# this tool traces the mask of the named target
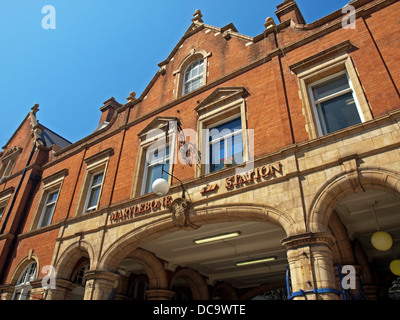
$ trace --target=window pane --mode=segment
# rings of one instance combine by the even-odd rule
[[[237,119],[230,121],[226,123],[220,125],[212,129],[216,129],[221,132],[222,130],[227,129],[231,130],[232,134],[234,131],[235,130],[239,130],[242,128],[241,125],[241,118],[237,118]]]
[[[162,164],[158,164],[153,166],[148,167],[147,172],[146,182],[145,189],[145,194],[152,192],[152,185],[155,180],[159,178],[162,178],[168,181],[168,176],[166,173],[162,172]],[[169,159],[164,165],[164,170],[167,171],[169,170]]]
[[[36,274],[37,265],[36,262],[32,262],[28,264],[21,273],[20,277],[19,277],[17,282],[16,285],[21,285],[25,284],[34,279],[34,278]]]
[[[87,209],[91,209],[97,206],[97,204],[99,196],[100,190],[100,186],[98,186],[91,189],[89,198],[88,203]]]
[[[169,159],[169,149],[168,147],[164,148],[161,148],[161,147],[157,149],[148,149],[148,151],[146,154],[146,160],[149,166],[150,165],[157,163],[162,162]]]
[[[87,205],[85,210],[87,211],[88,210],[95,209],[97,205],[99,198],[101,186],[103,180],[104,172],[101,172],[92,176],[91,185],[89,186],[88,193]]]
[[[225,148],[225,144],[224,140],[221,140],[221,141],[214,143],[213,142],[210,146],[210,172],[214,172],[220,170],[224,168],[224,160]]]
[[[58,192],[57,192],[50,194],[47,202],[47,203],[51,203],[56,201],[57,200]]]
[[[200,87],[202,83],[202,78],[198,78],[194,80],[191,83],[191,90],[194,90]]]
[[[45,226],[49,225],[53,211],[54,207],[54,204],[48,206],[46,206],[40,225],[38,226],[39,228]]]
[[[52,217],[55,206],[55,203],[57,199],[58,195],[58,191],[49,194],[46,200],[45,206],[44,206],[41,218],[40,219],[37,227],[40,228],[49,225]]]
[[[232,153],[232,158],[233,164],[237,164],[242,163],[244,162],[243,155],[243,138],[241,133],[233,136],[232,150],[231,155]]]
[[[169,171],[169,163],[170,151],[168,146],[164,149],[158,149],[157,153],[152,150],[148,150],[146,154],[146,158],[147,164],[145,170],[146,170],[143,181],[144,185],[143,190],[143,194],[146,194],[152,192],[152,185],[155,180],[159,178],[163,178],[168,181],[168,176],[166,173],[162,173],[163,165],[164,162],[164,171]]]
[[[101,174],[98,174],[93,177],[92,186],[100,185],[102,183],[103,177],[103,173],[99,173]]]
[[[318,112],[321,123],[321,126],[323,134],[327,134],[362,122],[361,121],[352,93],[348,93],[320,104],[318,106]]]
[[[210,168],[210,172],[214,172],[230,166],[232,166],[243,162],[243,140],[241,130],[241,117],[220,125],[210,130]]]
[[[196,77],[199,73],[199,69],[197,65],[191,70],[191,72],[190,77],[192,78]]]
[[[344,74],[340,76],[327,81],[322,84],[317,85],[313,87],[313,92],[315,101],[322,99],[331,95],[349,88],[348,77]]]

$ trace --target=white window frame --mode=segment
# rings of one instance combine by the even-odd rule
[[[138,153],[134,175],[134,181],[132,186],[131,197],[133,198],[145,195],[145,182],[147,178],[147,170],[144,169],[148,167],[147,160],[147,155],[149,148],[154,148],[161,143],[166,143],[169,149],[169,165],[164,165],[164,170],[171,174],[173,170],[173,164],[177,162],[177,128],[172,124],[179,119],[176,118],[168,117],[157,117],[138,134],[139,139],[141,140]],[[172,182],[172,178],[169,174],[167,180],[170,186]],[[168,135],[166,138],[166,132],[167,125],[169,126]]]
[[[351,92],[356,106],[357,111],[360,117],[360,121],[361,123],[365,122],[365,119],[359,103],[351,80],[345,69],[343,71],[333,74],[320,80],[314,82],[308,85],[308,92],[311,102],[313,112],[317,128],[318,134],[320,136],[326,135],[331,133],[324,133],[323,126],[322,122],[319,116],[318,107],[319,104],[333,99],[339,97],[343,95]],[[319,100],[315,100],[313,91],[313,87],[317,85],[322,84],[342,75],[346,75],[347,80],[349,85],[349,88],[335,93]]]
[[[86,195],[85,203],[84,208],[84,213],[92,211],[97,209],[101,197],[101,193],[104,180],[105,176],[105,172],[104,170],[100,170],[95,172],[91,174],[90,181]],[[92,193],[94,188],[98,188],[99,192],[99,194],[95,205],[89,207],[89,201],[91,197],[91,193]],[[97,175],[102,174],[102,179],[100,183],[101,184],[93,185],[94,177],[99,176]]]
[[[187,94],[199,88],[203,85],[204,81],[205,65],[205,59],[203,58],[198,58],[187,66],[183,74],[182,89],[182,96]],[[187,74],[193,70],[193,69],[201,67],[199,66],[201,65],[203,69],[202,73],[192,78],[186,80],[186,78]],[[190,90],[191,91],[187,90],[187,86],[191,83],[200,79],[201,79],[200,84],[200,85]]]
[[[12,295],[12,300],[28,300],[30,296],[30,292],[32,288],[30,284],[30,282],[36,278],[37,272],[37,262],[35,261],[31,261],[22,271],[18,279],[14,288],[13,297]]]
[[[58,189],[47,192],[47,194],[46,198],[38,223],[37,228],[41,228],[47,226],[51,224],[51,221],[53,217],[59,195],[59,189]],[[49,206],[53,206],[52,211],[49,217],[48,216],[48,220],[44,225],[44,220],[46,211]],[[57,193],[57,196],[55,200],[50,202],[49,203],[50,196],[55,195],[53,194]]]
[[[243,159],[244,163],[248,163],[254,158],[253,138],[252,133],[248,131],[247,127],[246,98],[249,94],[247,90],[243,87],[220,87],[213,92],[194,109],[198,114],[197,130],[198,134],[198,144],[201,156],[201,165],[194,166],[196,177],[200,177],[210,173],[209,160],[209,139],[208,130],[225,122],[233,120],[237,118],[241,118],[241,124],[243,147]]]
[[[100,204],[104,186],[107,176],[107,170],[110,157],[115,153],[111,147],[100,152],[85,159],[86,165],[86,170],[82,181],[82,185],[79,194],[77,204],[75,210],[74,216],[76,216],[90,212],[98,209]],[[99,191],[99,195],[96,206],[88,208],[90,196],[90,193],[93,187],[93,180],[96,175],[102,172],[103,176]]]
[[[207,147],[205,151],[205,154],[207,161],[205,165],[205,174],[208,174],[216,172],[221,170],[213,171],[215,172],[210,172],[211,168],[210,157],[210,151],[211,145],[220,141],[223,139],[225,140],[232,136],[241,134],[242,136],[242,142],[243,150],[242,148],[243,158],[243,162],[245,162],[245,152],[244,145],[245,147],[244,141],[243,128],[242,124],[240,130],[236,130],[227,135],[225,135],[214,140],[210,141],[210,131],[215,128],[219,126],[230,122],[239,119],[241,120],[241,114],[236,114],[228,118],[211,124],[207,126],[206,134],[204,138],[207,143]],[[228,157],[227,156],[227,150],[225,147],[224,154],[224,158]]]
[[[41,195],[36,207],[35,214],[35,218],[31,222],[30,229],[32,230],[41,228],[50,225],[56,211],[57,207],[58,200],[59,200],[63,184],[65,177],[69,174],[67,169],[62,170],[42,179],[43,186]],[[49,223],[43,226],[43,221],[45,212],[50,195],[54,194],[56,192],[58,193],[56,201],[55,200],[53,211],[49,219]]]

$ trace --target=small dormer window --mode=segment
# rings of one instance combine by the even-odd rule
[[[184,95],[196,89],[197,89],[203,85],[204,67],[204,59],[200,58],[191,63],[186,69],[184,74],[183,85],[183,91],[182,95]]]

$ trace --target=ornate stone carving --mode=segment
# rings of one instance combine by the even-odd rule
[[[191,202],[184,200],[186,199],[180,198],[176,198],[171,204],[169,208],[172,214],[172,219],[174,222],[177,228],[191,230],[196,229],[199,227],[190,222],[190,218]]]

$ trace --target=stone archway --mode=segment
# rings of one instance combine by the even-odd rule
[[[396,195],[400,197],[400,176],[387,170],[381,169],[370,169],[360,169],[351,173],[346,173],[335,177],[322,186],[317,196],[311,204],[307,219],[307,229],[311,232],[315,233],[322,232],[329,232],[329,220],[332,213],[338,203],[350,194],[372,189],[377,190],[382,190]]]
[[[189,287],[192,293],[194,300],[207,300],[210,298],[206,282],[200,274],[196,271],[189,268],[185,268],[178,271],[173,278],[171,282],[171,287],[175,279],[181,278],[185,280]]]
[[[215,285],[211,295],[212,299],[216,299],[217,298],[223,300],[237,300],[239,299],[238,294],[234,288],[230,285],[224,282],[220,282]]]
[[[166,265],[157,263],[152,265],[148,260],[151,255],[151,260],[158,259],[155,252],[146,248],[141,247],[158,239],[180,231],[189,233],[192,231],[184,231],[176,225],[170,213],[168,214],[160,215],[150,220],[143,220],[136,224],[127,233],[105,248],[105,250],[97,266],[97,270],[106,270],[112,273],[117,273],[118,268],[122,261],[132,259],[136,259],[150,277],[154,276],[154,281],[147,293],[148,299],[169,299],[174,295],[169,286],[165,287],[164,275],[166,271],[158,272]],[[279,241],[286,236],[296,234],[296,223],[292,216],[288,214],[271,207],[251,204],[248,204],[233,204],[207,207],[207,206],[198,207],[190,211],[190,222],[199,227],[224,223],[250,222],[254,223],[261,222],[273,225],[283,233],[276,244],[283,249]],[[210,294],[206,284],[201,290],[193,284],[193,279],[189,277],[183,278],[187,271],[182,271],[180,279],[188,279],[187,283],[192,283],[191,287],[194,299],[209,299]]]
[[[168,281],[167,274],[164,267],[162,262],[152,253],[148,251],[141,248],[137,248],[126,256],[126,259],[132,259],[137,261],[142,267],[146,273],[149,283],[149,288],[146,292],[146,295],[149,300],[160,300],[169,299],[173,296],[173,292],[168,290]]]
[[[86,241],[79,241],[74,243],[67,247],[61,255],[57,262],[55,266],[58,278],[69,279],[71,276],[75,266],[78,262],[83,256],[87,256],[89,258],[91,269],[93,264],[94,258],[94,251],[91,245]]]
[[[63,251],[61,255],[57,261],[55,266],[56,272],[56,289],[51,289],[46,299],[49,300],[61,300],[68,299],[70,295],[72,290],[75,286],[71,280],[72,274],[80,260],[85,257],[88,258],[90,266],[92,269],[94,258],[94,251],[92,247],[88,242],[83,240],[75,242],[69,246]]]
[[[196,208],[193,212],[190,217],[191,222],[198,226],[222,222],[251,221],[255,221],[271,223],[280,226],[285,232],[288,237],[296,234],[296,221],[288,214],[271,207],[249,204],[236,204],[234,205],[216,206],[200,208]],[[127,256],[127,252],[131,252],[142,244],[169,233],[175,232],[179,230],[175,225],[170,215],[168,214],[132,230],[111,244],[100,259],[98,268],[102,270],[108,270],[115,272],[120,262]]]
[[[140,248],[137,248],[131,253],[126,258],[131,258],[136,260],[139,262],[146,272],[149,280],[149,286],[150,290],[155,289],[168,289],[168,281],[166,273],[162,263],[160,261],[154,254]]]
[[[372,270],[376,265],[373,259],[378,259],[382,265],[385,260],[390,260],[389,254],[376,251],[371,245],[370,238],[377,227],[377,218],[373,219],[371,203],[377,203],[383,199],[381,210],[385,212],[386,216],[385,228],[390,228],[391,232],[398,232],[398,218],[389,218],[397,216],[396,211],[390,210],[400,199],[400,175],[385,169],[371,168],[360,168],[337,176],[323,186],[311,206],[308,216],[307,227],[310,232],[331,232],[335,238],[335,244],[333,248],[335,265],[353,265],[357,270],[357,276],[362,278],[363,288],[362,294],[368,299],[376,299],[381,276],[377,276],[379,272],[385,272],[384,268]],[[344,208],[351,203],[350,208]],[[371,215],[369,215],[368,210],[371,210]]]
[[[336,256],[334,259],[335,264],[355,264],[355,258],[353,248],[349,239],[347,231],[344,225],[336,211],[333,211],[330,217],[329,222],[329,227],[336,240],[335,247],[337,250]]]

